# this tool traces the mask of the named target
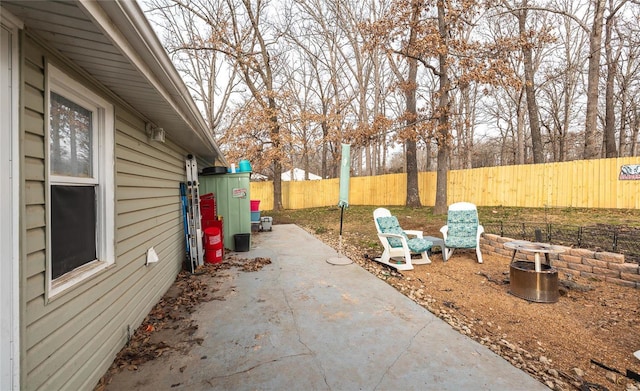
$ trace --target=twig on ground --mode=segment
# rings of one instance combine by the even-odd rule
[[[478,272],[477,274],[482,276],[484,277],[490,282],[494,283],[498,285],[504,285],[509,284],[509,280],[507,279],[499,280],[495,279],[486,273],[484,272]]]

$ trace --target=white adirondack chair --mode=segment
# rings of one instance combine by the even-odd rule
[[[444,241],[443,258],[446,262],[450,257],[455,249],[464,249],[475,248],[478,263],[483,263],[480,247],[480,237],[484,230],[483,226],[479,224],[478,215],[476,205],[468,202],[460,202],[450,205],[448,209],[447,224],[440,229],[443,235]]]
[[[392,267],[398,270],[413,270],[413,264],[419,265],[431,263],[427,253],[430,249],[433,243],[424,239],[422,231],[410,230],[403,230],[400,226],[396,217],[391,215],[390,211],[385,208],[379,208],[373,211],[374,222],[380,240],[384,250],[382,256],[374,260]],[[411,253],[416,254],[421,253],[421,258],[413,260],[411,258]]]

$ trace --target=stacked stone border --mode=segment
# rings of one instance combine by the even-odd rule
[[[551,266],[557,268],[560,277],[569,275],[602,280],[618,285],[640,289],[640,265],[626,262],[623,254],[560,246],[566,250],[562,253],[550,255]],[[515,239],[484,233],[480,241],[482,254],[501,256],[511,258],[514,251],[504,247],[504,243]],[[534,261],[533,253],[517,252],[515,260]]]

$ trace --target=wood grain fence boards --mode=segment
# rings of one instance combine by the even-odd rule
[[[640,164],[640,157],[616,158],[572,161],[568,162],[476,168],[464,170],[452,170],[448,172],[447,195],[447,204],[465,200],[481,206],[528,207],[555,207],[634,209],[640,207],[640,180],[618,180],[621,166],[628,164]],[[406,174],[388,174],[383,176],[351,177],[349,203],[353,205],[404,205],[406,200]],[[298,209],[338,205],[339,178],[313,181],[282,182],[283,192],[283,208],[288,209]],[[437,172],[422,172],[417,176],[421,202],[425,206],[433,206],[435,202]],[[273,210],[273,182],[251,182],[251,198],[261,200],[261,210]]]

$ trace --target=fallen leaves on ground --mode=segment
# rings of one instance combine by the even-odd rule
[[[163,297],[152,309],[135,331],[130,330],[127,344],[117,355],[112,365],[95,388],[95,391],[102,391],[109,383],[113,375],[123,370],[136,371],[140,365],[157,358],[169,352],[178,351],[186,352],[195,344],[202,344],[202,339],[193,337],[199,326],[189,317],[204,302],[215,300],[224,300],[224,297],[214,296],[217,289],[209,287],[205,281],[211,276],[217,276],[220,272],[234,267],[245,272],[254,272],[271,263],[271,259],[262,257],[246,258],[232,253],[224,258],[224,262],[215,264],[205,264],[199,267],[192,273],[185,271],[181,271],[172,285]]]
[[[345,236],[342,253],[355,262],[449,324],[452,328],[482,344],[518,368],[527,372],[553,390],[596,390],[639,391],[640,384],[617,372],[633,371],[640,372],[640,362],[632,356],[633,351],[640,349],[640,294],[637,289],[622,287],[594,279],[561,277],[560,300],[556,303],[531,303],[509,294],[508,271],[509,258],[487,256],[483,264],[476,263],[474,252],[458,252],[446,263],[437,254],[430,265],[422,265],[402,273],[373,261],[371,247],[352,245],[361,241]],[[205,264],[193,274],[182,272],[166,295],[154,308],[118,355],[113,365],[95,389],[103,390],[113,373],[125,369],[136,370],[139,365],[174,350],[187,349],[198,341],[191,338],[198,326],[189,320],[189,315],[204,301],[225,299],[214,295],[215,290],[205,285],[199,275],[214,275],[232,267],[247,272],[255,272],[272,262],[267,258],[246,259],[233,252],[221,264]],[[330,232],[315,235],[334,248],[339,248],[338,238]],[[591,362],[595,360],[615,370],[611,372]]]

